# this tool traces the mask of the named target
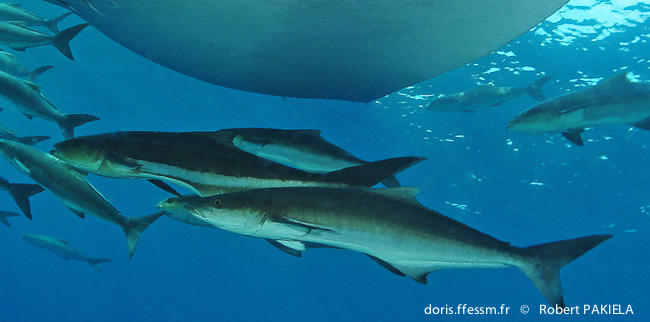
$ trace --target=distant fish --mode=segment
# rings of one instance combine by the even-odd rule
[[[650,130],[650,84],[636,83],[629,80],[624,72],[601,82],[594,86],[574,91],[555,97],[534,106],[511,120],[507,126],[507,130],[531,133],[560,133],[571,142],[580,146],[584,145],[581,135],[585,128],[604,125],[627,124],[643,130]]]
[[[16,21],[23,22],[27,26],[43,26],[55,33],[59,33],[58,23],[68,16],[72,14],[71,12],[65,13],[57,17],[50,19],[46,19],[39,17],[34,14],[29,12],[21,7],[19,4],[7,3],[0,3],[0,21]]]
[[[224,135],[225,141],[242,150],[268,160],[283,164],[308,172],[321,174],[370,163],[357,157],[321,137],[321,131],[309,129],[305,130],[289,130],[265,128],[234,128],[217,131],[217,135]],[[393,177],[381,182],[390,187],[399,186],[397,179]]]
[[[11,227],[9,222],[7,218],[12,217],[21,216],[18,214],[13,212],[1,211],[0,212],[0,221],[8,227]]]
[[[473,108],[481,106],[497,106],[507,101],[523,95],[528,95],[537,100],[542,101],[546,99],[541,90],[542,86],[553,77],[548,75],[539,79],[528,86],[516,88],[510,87],[497,87],[488,85],[484,85],[462,92],[446,95],[436,99],[429,103],[425,108],[432,111],[441,112],[454,112],[463,111],[473,113]]]
[[[74,213],[83,219],[87,212],[121,227],[126,235],[129,253],[129,257],[132,257],[142,232],[162,214],[158,214],[136,218],[129,218],[124,216],[110,204],[104,196],[81,174],[64,162],[51,155],[17,142],[0,139],[0,153],[17,169],[34,180],[53,193]]]
[[[94,269],[101,272],[101,270],[98,265],[102,263],[110,262],[110,259],[93,258],[85,255],[70,246],[67,241],[58,238],[42,235],[28,234],[22,236],[22,239],[34,246],[48,251],[53,253],[66,260],[76,260],[86,262]]]
[[[52,36],[44,33],[27,28],[23,22],[17,21],[0,21],[0,42],[3,42],[14,50],[23,51],[28,48],[47,45],[52,45],[68,58],[74,60],[69,43],[75,36],[89,25],[85,23],[77,25],[62,31]]]
[[[0,94],[13,103],[24,115],[30,119],[35,117],[54,122],[58,124],[65,138],[69,138],[74,136],[74,128],[99,119],[95,116],[84,114],[63,114],[51,103],[47,99],[40,91],[41,89],[40,85],[34,83],[0,71]]]
[[[27,218],[31,219],[32,218],[30,202],[28,198],[45,190],[40,185],[34,184],[19,184],[11,183],[4,178],[0,178],[0,190],[4,190],[8,192],[25,215]]]
[[[50,139],[50,136],[41,136],[19,137],[14,135],[15,131],[6,129],[0,125],[0,138],[5,139],[16,141],[24,144],[32,146],[45,140]]]
[[[43,73],[53,68],[53,65],[47,65],[37,68],[33,70],[29,70],[20,63],[13,54],[0,50],[0,71],[2,71],[18,77],[28,77],[30,81],[35,82],[37,77]]]
[[[527,275],[551,304],[564,306],[560,277],[561,268],[612,236],[608,235],[596,235],[520,248],[487,235],[434,211],[427,209],[415,200],[415,190],[411,188],[378,189],[312,188],[299,187],[258,189],[205,197],[192,196],[171,198],[161,202],[158,206],[167,211],[189,214],[218,228],[239,234],[271,240],[298,253],[304,251],[311,244],[347,249],[364,253],[395,274],[409,277],[418,282],[425,284],[428,273],[441,269],[517,267]]]

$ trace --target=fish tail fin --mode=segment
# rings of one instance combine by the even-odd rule
[[[127,218],[126,223],[122,226],[124,231],[126,235],[127,241],[128,246],[129,258],[132,258],[141,235],[146,228],[164,214],[166,212],[162,212],[155,214],[151,215],[137,218]]]
[[[70,47],[69,42],[78,34],[84,29],[90,25],[87,23],[83,23],[64,30],[54,35],[52,43],[61,53],[71,60],[74,60]]]
[[[89,266],[90,264],[92,268],[100,272],[102,272],[102,271],[98,265],[104,263],[113,261],[109,259],[93,258],[88,260]]]
[[[395,176],[392,176],[381,181],[381,183],[385,186],[390,188],[395,187],[401,187],[401,184]]]
[[[549,303],[562,307],[565,306],[563,298],[560,277],[560,269],[564,266],[576,259],[606,240],[612,237],[612,235],[592,235],[589,236],[531,246],[522,249],[523,252],[530,260],[525,264],[520,267],[543,295]]]
[[[86,114],[66,114],[63,119],[58,122],[61,129],[65,138],[68,139],[74,137],[74,128],[93,121],[99,120],[99,118],[95,116]]]
[[[534,99],[539,101],[543,101],[547,99],[546,98],[544,94],[542,93],[541,89],[549,80],[553,78],[553,76],[549,75],[547,75],[537,80],[531,84],[526,88],[526,93]]]
[[[47,71],[53,68],[55,66],[50,65],[47,65],[37,68],[30,72],[29,77],[30,81],[35,82],[36,82],[36,78],[46,71]]]
[[[63,19],[72,14],[72,12],[68,12],[58,16],[50,19],[46,19],[44,23],[45,28],[46,27],[54,33],[59,33],[59,30],[58,25]]]
[[[51,138],[48,136],[30,136],[28,137],[22,137],[18,139],[21,143],[31,146],[36,145],[36,144],[49,139]]]
[[[379,161],[371,162],[361,165],[347,168],[327,173],[322,176],[322,180],[329,182],[343,183],[355,186],[360,186],[371,187],[388,178],[394,177],[398,173],[425,159],[420,157],[398,157]]]
[[[11,184],[9,190],[10,195],[11,195],[15,202],[25,215],[27,218],[32,219],[31,208],[29,198],[34,195],[46,190],[39,185],[35,184]]]

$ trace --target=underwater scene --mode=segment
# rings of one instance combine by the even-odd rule
[[[269,321],[584,320],[648,320],[650,276],[647,272],[650,223],[650,40],[650,0],[440,0],[308,1],[204,0],[177,3],[166,0],[21,0],[0,4],[0,270],[0,321]]]

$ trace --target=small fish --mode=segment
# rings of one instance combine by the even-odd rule
[[[584,145],[581,135],[585,128],[606,125],[626,124],[642,130],[650,130],[650,84],[631,82],[627,77],[626,73],[621,73],[594,86],[578,90],[552,98],[534,106],[511,120],[507,126],[507,130],[530,133],[560,133],[571,142],[580,146]]]
[[[110,203],[83,175],[62,161],[49,154],[20,143],[3,139],[0,139],[0,153],[18,170],[28,176],[58,197],[70,210],[81,218],[85,218],[86,213],[91,214],[108,221],[122,228],[127,238],[129,257],[133,256],[140,236],[147,227],[162,215],[162,213],[136,218],[129,218],[124,216],[116,209]]]
[[[0,42],[4,43],[13,49],[19,51],[23,51],[28,48],[47,45],[52,45],[57,49],[65,56],[71,60],[74,60],[69,43],[75,36],[88,26],[87,22],[69,28],[54,35],[50,35],[37,31],[25,27],[25,23],[18,21],[0,21]]]
[[[66,139],[74,136],[74,128],[99,119],[95,116],[84,114],[65,114],[61,112],[40,92],[41,88],[39,85],[29,81],[23,80],[17,77],[4,72],[0,71],[0,95],[10,101],[29,119],[35,117],[57,123]]]
[[[44,19],[22,8],[19,4],[7,3],[0,3],[0,21],[16,21],[23,22],[27,26],[43,26],[55,33],[59,33],[58,23],[68,16],[72,14],[71,12],[66,13],[51,19]]]
[[[98,265],[102,263],[110,262],[110,259],[95,258],[89,257],[78,251],[70,246],[67,241],[54,237],[42,235],[28,234],[22,236],[22,239],[34,246],[48,251],[53,253],[66,260],[76,260],[86,262],[94,269],[101,272],[101,270]]]
[[[31,209],[31,205],[29,199],[30,197],[45,190],[40,185],[34,184],[21,184],[11,183],[4,178],[0,178],[0,189],[8,192],[14,200],[15,202],[28,219],[32,219]]]
[[[496,268],[517,267],[527,275],[551,304],[564,306],[560,277],[561,268],[612,236],[608,235],[595,235],[525,247],[516,247],[478,231],[421,205],[415,199],[416,188],[371,189],[306,187],[258,189],[205,197],[191,196],[170,198],[159,203],[159,208],[172,212],[188,213],[218,228],[239,234],[271,240],[299,253],[308,248],[310,244],[346,249],[364,253],[395,274],[409,277],[420,283],[427,283],[426,277],[430,272],[442,269],[477,268]]]
[[[18,77],[27,77],[31,82],[35,82],[38,76],[54,67],[51,65],[47,65],[37,68],[33,70],[29,70],[20,63],[13,54],[4,51],[0,49],[0,71],[2,71]]]
[[[539,79],[528,86],[519,88],[507,87],[497,87],[488,85],[484,85],[462,92],[446,95],[432,101],[425,108],[428,110],[439,112],[456,112],[461,111],[475,113],[474,108],[481,106],[497,106],[507,101],[523,95],[528,95],[539,101],[545,100],[545,97],[541,91],[542,86],[548,82],[552,77],[547,75]]]
[[[19,137],[15,135],[15,131],[6,129],[0,125],[0,138],[11,140],[32,146],[36,144],[51,138],[48,136],[37,136],[23,137]]]
[[[0,221],[8,227],[11,227],[9,222],[7,218],[12,217],[21,216],[18,214],[13,212],[1,211],[0,212]]]

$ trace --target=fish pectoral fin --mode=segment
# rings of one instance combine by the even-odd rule
[[[71,211],[79,217],[83,219],[85,218],[85,213],[83,212],[70,207],[68,207]]]
[[[367,254],[366,255],[383,267],[387,269],[391,272],[399,276],[406,276],[405,274],[390,264],[374,256]]]
[[[584,132],[584,130],[580,130],[582,131],[568,131],[562,132],[562,135],[571,142],[579,146],[583,146],[584,144],[580,134],[582,132]]]
[[[33,115],[27,114],[29,113],[22,112],[23,115],[27,118],[31,120],[32,118],[33,120]]]
[[[157,187],[165,191],[177,196],[181,196],[182,195],[166,183],[160,180],[154,179],[150,179],[149,182],[153,184]]]
[[[117,164],[119,164],[128,168],[131,170],[136,170],[142,167],[140,164],[126,160],[123,158],[112,155],[110,155],[106,157],[106,159]]]
[[[636,128],[637,128],[645,130],[650,130],[650,118],[647,118],[647,119],[637,122],[629,124],[631,125]]]
[[[306,250],[305,244],[299,241],[291,240],[273,240],[269,239],[268,241],[271,245],[284,252],[290,255],[297,257],[302,257],[302,252]]]
[[[318,232],[334,232],[334,230],[321,226],[301,221],[294,218],[283,216],[281,217],[276,217],[273,221],[280,224],[293,231],[302,235]]]

